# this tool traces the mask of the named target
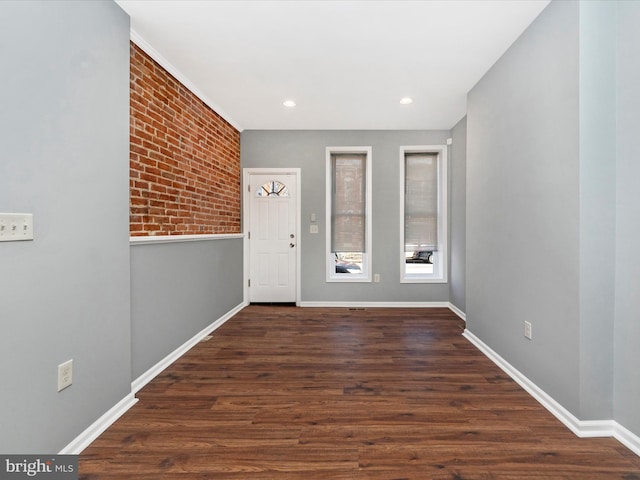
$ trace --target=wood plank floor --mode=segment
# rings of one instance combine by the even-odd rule
[[[81,480],[141,479],[372,480],[428,479],[609,479],[640,480],[640,458],[613,439],[579,439],[461,336],[465,324],[447,309],[367,309],[363,310],[248,306],[214,333],[211,340],[200,343],[138,393],[140,401],[81,454],[79,466]]]

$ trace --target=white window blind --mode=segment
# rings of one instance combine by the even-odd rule
[[[435,252],[438,248],[438,155],[434,153],[413,153],[405,152],[405,186],[404,225],[405,251],[431,250]]]
[[[365,252],[366,238],[366,153],[336,153],[331,155],[332,180],[331,219],[331,252]]]

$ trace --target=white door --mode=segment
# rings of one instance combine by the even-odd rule
[[[284,173],[280,174],[249,174],[249,192],[250,223],[248,235],[250,255],[249,282],[249,302],[296,302],[297,256],[298,241],[297,236],[297,178],[295,173]]]

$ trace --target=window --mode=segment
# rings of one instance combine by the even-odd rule
[[[273,180],[262,185],[258,191],[257,194],[258,197],[274,196],[283,197],[288,197],[290,196],[288,188],[283,184],[277,181]]]
[[[447,262],[447,208],[446,202],[447,168],[446,145],[429,146],[400,147],[401,183],[400,189],[401,249],[400,259],[401,267],[401,283],[431,282],[446,282]]]
[[[326,197],[327,223],[326,227],[327,235],[326,241],[327,249],[327,281],[353,281],[366,282],[371,280],[371,147],[328,147],[326,151],[326,164],[327,172],[326,183],[327,193]]]

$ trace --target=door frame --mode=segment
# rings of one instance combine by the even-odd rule
[[[301,249],[302,239],[301,234],[302,230],[301,225],[301,168],[243,168],[242,196],[243,202],[242,213],[243,251],[243,262],[244,302],[247,306],[250,302],[249,289],[248,283],[250,274],[250,247],[248,235],[251,218],[251,194],[248,190],[251,175],[267,175],[271,174],[278,175],[287,174],[295,176],[296,192],[296,199],[295,203],[296,211],[296,277],[295,281],[296,287],[296,292],[295,299],[296,306],[300,306],[301,298]]]

